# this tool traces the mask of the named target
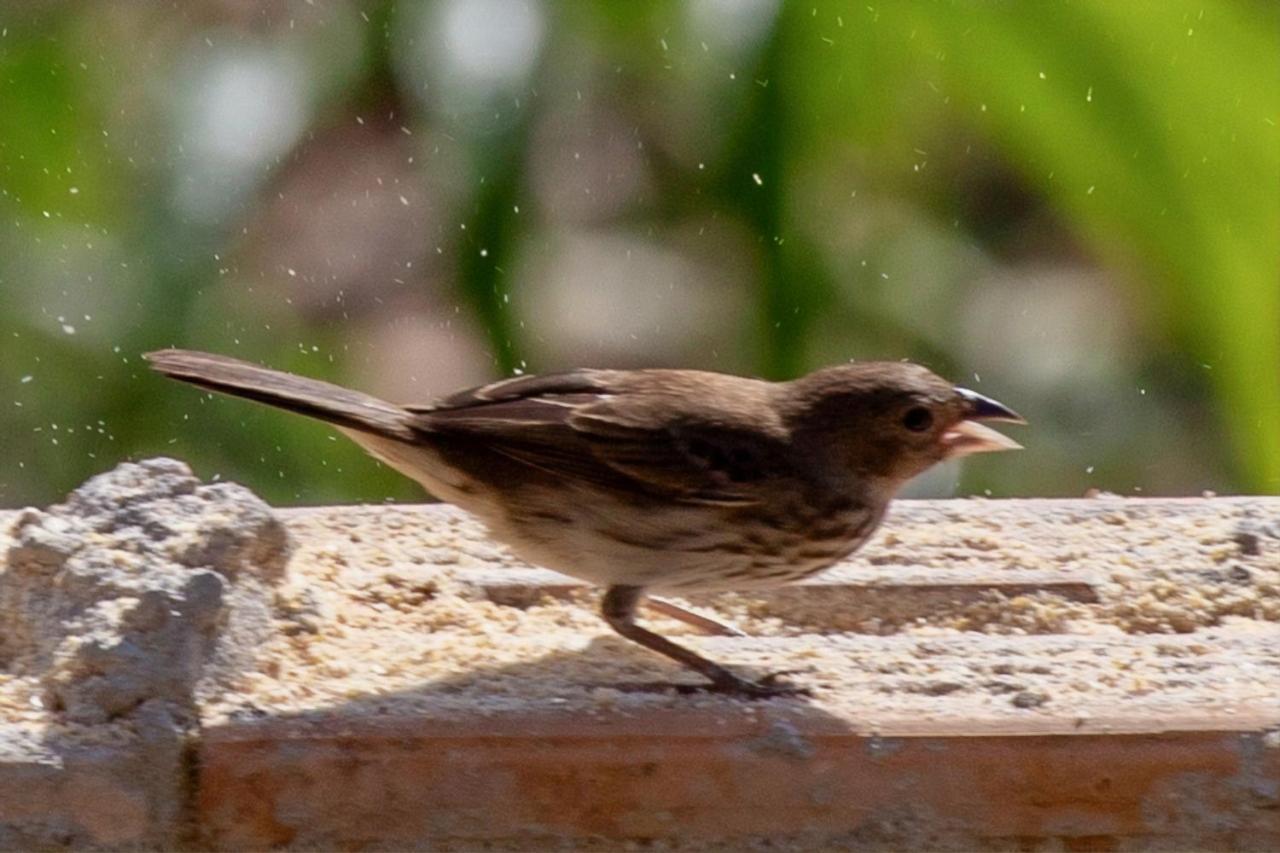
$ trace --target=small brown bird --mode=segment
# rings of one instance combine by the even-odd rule
[[[794,381],[777,383],[693,370],[579,370],[560,374],[509,378],[422,405],[396,405],[352,390],[213,354],[168,349],[145,356],[159,372],[200,387],[262,402],[330,422],[383,462],[414,479],[435,495],[476,515],[517,554],[531,562],[606,587],[601,615],[619,634],[702,673],[717,691],[757,697],[803,692],[773,677],[751,681],[635,623],[637,607],[648,591],[734,590],[794,582],[834,565],[864,543],[882,519],[891,498],[906,481],[942,460],[973,453],[1019,448],[1017,443],[981,424],[981,420],[1025,421],[1004,405],[949,383],[914,363],[855,363],[822,369]],[[666,603],[664,611],[710,630],[722,629],[715,622]]]

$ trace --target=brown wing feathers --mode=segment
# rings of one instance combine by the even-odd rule
[[[172,349],[146,354],[146,359],[161,373],[202,388],[258,401],[348,428],[410,442],[463,440],[556,476],[590,482],[596,486],[664,495],[667,500],[695,503],[745,504],[756,500],[748,484],[762,474],[753,470],[754,453],[720,427],[686,423],[674,432],[669,424],[651,423],[642,404],[638,410],[627,404],[648,398],[642,389],[614,395],[609,372],[585,371],[543,376],[516,377],[448,396],[432,404],[403,407],[329,383],[278,371],[219,355]]]
[[[556,374],[515,376],[452,394],[430,404],[405,407],[411,411],[424,413],[454,410],[470,411],[482,405],[522,400],[529,400],[566,395],[596,394],[607,390],[603,372],[586,369]]]

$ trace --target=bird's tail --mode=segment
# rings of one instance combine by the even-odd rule
[[[410,440],[416,435],[411,426],[413,415],[400,407],[374,397],[329,383],[263,367],[221,355],[174,349],[150,352],[144,356],[155,370],[170,377],[210,390],[253,400],[322,420],[358,432]]]

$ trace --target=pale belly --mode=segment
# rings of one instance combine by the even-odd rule
[[[827,513],[812,507],[794,506],[788,512],[764,513],[765,518],[728,519],[720,507],[670,505],[629,513],[602,496],[569,488],[539,495],[497,494],[476,489],[428,448],[353,432],[347,433],[371,454],[419,482],[433,494],[481,518],[496,539],[525,561],[601,586],[626,585],[661,591],[726,591],[776,586],[800,580],[830,567],[858,549],[874,531],[883,513],[862,507]]]
[[[544,519],[539,525],[519,523],[517,531],[508,519],[489,523],[496,537],[508,544],[512,551],[529,562],[602,586],[622,585],[643,587],[655,591],[727,591],[783,585],[811,576],[849,556],[868,539],[880,518],[865,510],[827,519],[820,526],[828,535],[821,538],[767,528],[723,523],[718,514],[699,509],[652,510],[624,527],[589,510],[562,514],[564,521]]]

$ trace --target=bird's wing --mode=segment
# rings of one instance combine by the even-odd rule
[[[429,405],[407,408],[416,414],[415,427],[426,433],[466,441],[553,476],[626,493],[648,495],[675,502],[732,505],[757,504],[757,485],[769,476],[778,452],[778,437],[737,424],[718,409],[702,387],[675,392],[661,382],[636,383],[633,375],[610,371],[578,371],[572,373],[514,378],[456,394]]]

